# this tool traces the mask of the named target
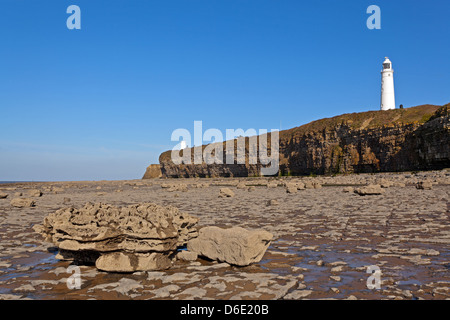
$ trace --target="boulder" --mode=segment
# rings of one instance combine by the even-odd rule
[[[14,207],[20,208],[27,207],[31,207],[35,206],[35,201],[31,199],[27,198],[15,198],[11,200],[10,205]]]
[[[354,188],[349,186],[348,187],[344,187],[343,190],[344,193],[352,193],[354,190]]]
[[[431,181],[426,180],[424,181],[419,181],[416,186],[417,189],[427,190],[431,190],[432,189],[432,185],[433,185]]]
[[[406,185],[405,183],[401,182],[393,182],[392,186],[395,187],[405,187]]]
[[[236,187],[238,189],[246,189],[247,187],[245,182],[239,182]]]
[[[268,201],[267,202],[267,206],[272,206],[279,205],[279,203],[276,199],[272,199]]]
[[[305,190],[306,188],[305,189],[305,184],[302,182],[298,182],[296,183],[297,189],[298,190]]]
[[[176,191],[187,192],[188,190],[188,188],[186,184],[173,184],[175,185],[170,185],[167,189],[167,191],[172,192],[178,192]]]
[[[193,261],[197,260],[198,256],[198,254],[197,253],[185,250],[184,250],[177,252],[177,259],[185,261]]]
[[[54,194],[64,193],[65,191],[65,189],[60,187],[52,187],[51,190]]]
[[[278,183],[277,181],[274,181],[267,183],[267,187],[270,188],[276,188],[278,187]]]
[[[28,196],[33,197],[41,197],[43,194],[40,190],[36,189],[32,189],[27,192]]]
[[[46,240],[55,244],[60,250],[60,256],[67,260],[77,260],[81,262],[92,262],[93,257],[97,258],[96,264],[99,269],[106,271],[129,272],[162,269],[166,268],[169,255],[176,252],[177,247],[186,244],[190,239],[195,238],[198,234],[196,227],[198,219],[189,215],[182,213],[176,208],[170,206],[164,207],[151,203],[145,203],[124,207],[120,207],[99,203],[95,204],[87,203],[83,208],[79,209],[72,207],[61,209],[45,217],[42,225],[34,225],[34,230],[44,236]]]
[[[195,183],[191,185],[191,187],[196,188],[206,188],[210,186],[210,184],[208,183]]]
[[[8,194],[0,192],[0,199],[4,199],[8,197]]]
[[[186,192],[187,190],[187,186],[185,185],[178,185],[174,184],[176,185],[171,185],[170,187],[166,188],[165,189],[170,192],[178,192],[178,191],[182,192]]]
[[[358,188],[355,189],[354,192],[362,196],[369,195],[379,195],[385,192],[380,185],[369,185],[364,187]]]
[[[311,181],[305,181],[304,184],[304,188],[307,189],[314,189],[315,187],[313,182]]]
[[[234,192],[231,189],[227,188],[221,188],[219,192],[219,197],[221,198],[232,197],[234,196]]]
[[[189,251],[194,252],[201,256],[239,266],[245,266],[254,263],[259,262],[273,239],[273,235],[267,231],[259,230],[250,231],[240,227],[235,227],[228,229],[224,229],[213,226],[209,226],[201,229],[197,238],[188,241],[187,248]]]
[[[383,188],[388,188],[392,186],[393,186],[393,182],[390,181],[384,178],[381,178],[377,180],[377,184],[378,184]]]
[[[296,193],[297,193],[297,186],[292,184],[288,184],[287,186],[286,184],[286,192],[291,194]]]

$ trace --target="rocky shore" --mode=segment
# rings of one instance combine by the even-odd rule
[[[0,299],[331,299],[450,299],[449,273],[450,245],[449,216],[450,170],[437,171],[343,175],[323,177],[237,178],[115,181],[55,182],[6,184],[0,186]],[[170,255],[170,267],[140,268],[116,272],[96,267],[96,261],[80,263],[60,252],[62,247],[75,251],[83,246],[101,253],[113,249],[114,254],[142,251],[144,255],[159,252]],[[232,247],[235,236],[243,239],[259,239],[268,246],[260,260],[254,262],[243,255],[227,262],[215,248],[215,244],[229,242]],[[123,216],[134,220],[134,211],[157,212],[167,221],[158,227],[148,225],[148,232],[128,229]],[[381,289],[370,289],[367,285],[370,265],[381,269]],[[81,287],[69,289],[68,280],[74,276],[71,266],[79,267]],[[181,213],[193,228],[174,223],[173,218]],[[121,234],[109,235],[111,223],[117,223]],[[200,239],[209,238],[209,246],[203,241],[189,245],[187,239]],[[80,239],[82,229],[99,241],[86,241],[85,233]],[[255,242],[244,240],[243,245],[254,249]],[[105,255],[106,265],[119,259]],[[238,229],[265,231],[256,235]],[[130,238],[146,240],[138,243],[130,242]],[[50,235],[46,242],[40,233]],[[180,234],[188,235],[179,243]],[[109,243],[103,242],[106,238],[115,240]],[[180,243],[187,243],[186,251]]]

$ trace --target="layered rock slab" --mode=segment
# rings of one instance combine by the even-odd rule
[[[113,252],[111,253],[101,255],[95,262],[97,269],[112,272],[131,272],[138,271],[161,270],[170,268],[171,264],[171,260],[167,254],[158,252],[144,253]]]
[[[31,199],[27,198],[15,198],[11,200],[10,205],[14,207],[20,208],[29,207],[34,207],[35,205],[35,201]]]
[[[254,263],[259,262],[273,239],[273,235],[267,231],[259,230],[250,231],[240,227],[235,227],[228,229],[224,229],[213,226],[209,226],[201,229],[197,238],[188,241],[187,248],[190,252],[194,252],[201,256],[239,266],[245,266]]]
[[[78,260],[82,262],[92,262],[92,257],[98,254],[95,264],[99,269],[107,271],[127,272],[166,269],[170,266],[169,256],[176,252],[177,247],[181,246],[198,235],[196,226],[198,219],[189,215],[182,213],[176,208],[171,206],[164,207],[151,203],[145,203],[124,207],[120,207],[99,203],[95,204],[87,203],[83,208],[79,209],[72,207],[61,209],[48,215],[44,220],[43,224],[34,226],[34,230],[43,235],[47,241],[54,243],[60,250],[60,257]]]
[[[382,188],[381,185],[369,185],[360,188],[356,188],[354,191],[354,193],[356,193],[360,195],[360,196],[373,195],[380,195],[384,193],[385,192]]]

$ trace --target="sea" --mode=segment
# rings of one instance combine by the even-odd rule
[[[33,181],[0,181],[0,184],[4,184],[17,183],[31,182]]]

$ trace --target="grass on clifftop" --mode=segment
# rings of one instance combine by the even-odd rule
[[[364,129],[368,129],[386,126],[416,123],[424,123],[429,120],[436,111],[443,106],[431,105],[423,105],[404,109],[398,109],[383,111],[372,111],[357,113],[345,114],[330,118],[326,118],[311,122],[302,126],[282,131],[283,135],[293,135],[298,136],[310,132],[316,132],[334,128],[339,125],[348,125],[352,130]],[[445,105],[449,106],[450,104]]]

